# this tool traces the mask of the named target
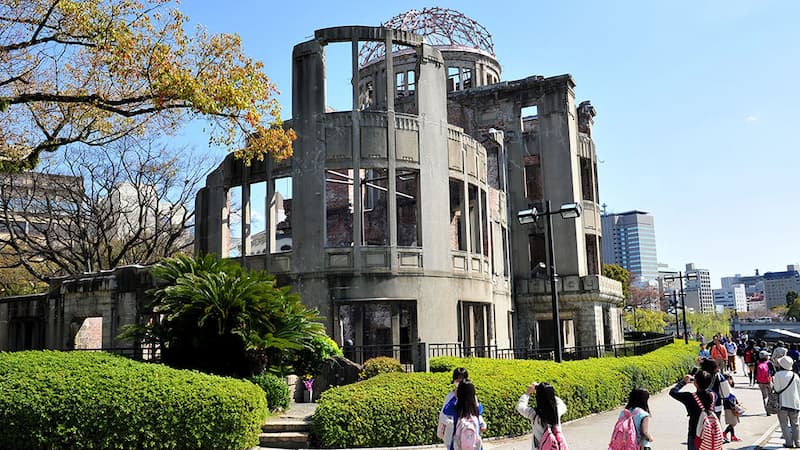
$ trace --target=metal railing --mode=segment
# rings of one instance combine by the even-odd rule
[[[554,359],[554,348],[517,348],[499,349],[495,346],[468,347],[457,343],[444,343],[440,344],[429,344],[429,357],[445,356],[464,357],[481,357],[501,359],[517,359],[550,360]],[[670,336],[661,336],[656,338],[611,345],[565,347],[562,351],[564,360],[579,360],[594,357],[615,356],[613,357],[642,355],[648,353],[665,345],[672,343],[674,338]]]
[[[86,349],[80,348],[65,350],[68,351],[95,352],[105,352],[121,356],[138,361],[147,362],[160,362],[160,349],[149,347],[136,348],[126,347],[114,347],[112,348]]]

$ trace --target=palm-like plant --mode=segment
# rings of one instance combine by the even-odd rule
[[[166,259],[154,268],[152,274],[161,285],[151,291],[153,312],[160,318],[137,328],[139,332],[130,334],[146,341],[156,341],[164,346],[164,362],[182,367],[198,368],[218,373],[246,375],[259,371],[264,367],[242,368],[255,355],[263,355],[266,350],[298,350],[309,346],[314,336],[325,336],[325,330],[317,310],[307,308],[289,287],[277,287],[274,276],[261,272],[248,272],[235,263],[208,254],[195,259],[183,256]]]

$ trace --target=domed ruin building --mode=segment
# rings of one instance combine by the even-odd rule
[[[388,352],[411,364],[423,353],[510,356],[508,349],[550,351],[554,346],[550,281],[536,268],[548,266],[545,216],[525,226],[516,221],[518,212],[534,207],[541,213],[549,200],[555,210],[564,204],[580,204],[583,213],[576,219],[552,216],[563,341],[568,354],[574,346],[602,349],[622,341],[620,283],[601,276],[601,228],[595,146],[591,136],[595,110],[588,101],[576,106],[573,79],[569,74],[504,81],[489,32],[478,23],[453,10],[433,8],[401,14],[380,27],[346,26],[316,30],[313,39],[293,47],[292,119],[285,124],[298,132],[293,156],[284,162],[256,161],[249,167],[230,156],[209,176],[197,199],[196,251],[238,258],[248,267],[274,272],[282,282],[292,284],[308,305],[320,308],[331,336],[357,359]],[[332,111],[326,107],[326,44],[351,43],[352,110]]]

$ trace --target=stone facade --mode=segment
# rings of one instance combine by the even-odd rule
[[[294,46],[292,119],[286,123],[299,134],[290,160],[257,162],[247,166],[229,156],[210,176],[197,198],[196,251],[238,257],[247,267],[270,270],[297,290],[308,305],[320,308],[330,334],[341,346],[397,346],[403,360],[404,348],[418,342],[459,344],[464,347],[520,347],[541,349],[553,346],[550,284],[533,276],[533,267],[547,260],[543,222],[532,227],[518,224],[515,212],[535,205],[541,212],[544,202],[581,204],[584,213],[578,220],[553,219],[565,346],[601,345],[621,343],[620,284],[601,276],[601,234],[595,148],[590,134],[596,112],[588,101],[575,106],[574,81],[569,75],[500,81],[501,65],[484,47],[426,45],[420,35],[388,28],[347,26],[317,30],[311,40]],[[335,112],[326,109],[325,48],[330,42],[352,44],[352,110]],[[291,198],[291,250],[276,247],[281,238],[276,199]],[[397,49],[359,63],[359,45]],[[251,234],[253,210],[263,211],[266,236]],[[253,184],[266,183],[264,198],[252,198]],[[241,235],[241,244],[232,252],[229,235]],[[242,189],[240,207],[231,198],[231,189]],[[231,230],[232,216],[241,216],[241,230]],[[522,111],[536,106],[536,115],[523,118]],[[292,189],[281,188],[277,181],[289,179]],[[267,244],[254,251],[254,239]]]

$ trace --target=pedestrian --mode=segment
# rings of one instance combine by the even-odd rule
[[[468,450],[478,449],[482,448],[481,443],[480,433],[487,429],[486,425],[482,418],[482,414],[477,399],[474,385],[470,380],[466,379],[459,383],[456,392],[456,398],[458,399],[455,404],[456,414],[455,429],[451,446],[453,449]]]
[[[697,450],[695,441],[698,422],[702,411],[697,400],[698,398],[704,409],[712,409],[715,400],[713,393],[708,391],[712,381],[712,374],[702,370],[697,372],[694,376],[688,374],[678,381],[674,387],[670,390],[670,396],[684,404],[689,417],[687,441],[687,450]],[[692,382],[697,392],[681,392],[682,388]]]
[[[774,375],[775,371],[774,367],[771,361],[769,361],[769,353],[765,350],[761,350],[759,353],[758,361],[756,365],[756,380],[762,395],[762,400],[767,417],[772,414],[766,409],[766,405],[772,385],[772,376]]]
[[[726,427],[723,433],[723,437],[726,442],[737,441],[741,441],[741,439],[735,435],[734,427],[739,424],[740,420],[736,410],[737,400],[733,388],[735,385],[732,375],[726,375],[726,381],[730,387],[730,393],[727,398],[723,399],[723,404],[725,417]],[[730,437],[726,436],[730,432]]]
[[[522,415],[531,421],[532,429],[532,450],[539,450],[544,437],[547,430],[551,436],[554,434],[561,435],[560,417],[566,412],[567,408],[563,400],[556,396],[553,386],[546,382],[540,383],[535,382],[528,386],[524,394],[519,398],[517,406],[517,411]],[[531,394],[535,394],[536,406],[532,407],[528,406]]]
[[[703,360],[700,365],[700,369],[711,374],[712,380],[708,390],[714,394],[714,400],[713,410],[718,419],[721,418],[723,411],[723,403],[722,399],[727,397],[730,393],[730,387],[726,381],[725,377],[714,360]]]
[[[783,340],[777,342],[777,346],[774,349],[770,358],[774,366],[778,368],[778,359],[786,355],[788,351]]]
[[[738,351],[737,345],[730,338],[725,344],[727,355],[727,359],[728,369],[732,372],[736,373],[736,367],[737,349]]]
[[[711,345],[710,352],[711,357],[717,364],[720,370],[724,371],[727,361],[727,351],[722,344],[719,336],[715,336],[713,340],[713,344]]]
[[[444,440],[449,439],[448,449],[454,450],[453,438],[456,432],[456,427],[458,420],[458,406],[459,392],[458,387],[465,382],[469,382],[474,392],[474,386],[471,381],[467,378],[468,373],[465,368],[455,369],[453,374],[454,382],[457,384],[454,390],[455,394],[445,403],[440,414],[444,414],[449,420],[449,429],[446,422],[445,427],[444,437],[439,436]],[[475,402],[477,405],[480,422],[485,428],[485,423],[482,418],[483,410],[483,405],[478,401],[477,396],[473,394]],[[456,374],[457,370],[459,374],[458,381]]]
[[[456,396],[456,391],[460,382],[464,380],[468,379],[468,372],[466,368],[460,367],[453,370],[452,378],[453,389],[446,396],[440,411],[437,429],[437,436],[444,441],[446,448],[451,448],[451,445],[454,432],[454,421],[452,416],[445,414],[444,410],[447,406]]]
[[[710,352],[706,349],[706,345],[703,343],[700,344],[700,349],[697,356],[698,360],[698,364],[701,359],[707,359],[711,357]]]
[[[792,370],[797,373],[800,366],[800,352],[796,343],[791,343],[788,350],[787,354],[794,362],[793,368]]]
[[[773,387],[775,391],[779,393],[780,409],[777,414],[783,437],[785,443],[783,447],[796,448],[800,447],[800,430],[798,427],[798,413],[800,410],[800,377],[792,371],[793,361],[789,356],[784,356],[777,360],[781,369],[774,375],[773,382]]]
[[[624,440],[627,427],[632,419],[639,450],[650,450],[653,437],[649,432],[650,412],[648,402],[650,394],[646,389],[640,388],[635,388],[631,392],[624,410],[620,412],[617,423],[612,434],[612,439],[608,450],[617,450],[630,448],[626,445],[628,441]]]
[[[743,359],[747,368],[747,374],[749,378],[749,385],[754,386],[755,369],[758,353],[756,349],[754,340],[749,340],[744,351]]]

